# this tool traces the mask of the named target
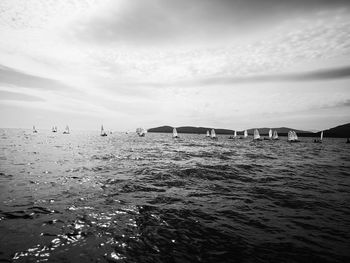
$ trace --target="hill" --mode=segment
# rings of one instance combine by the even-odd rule
[[[349,123],[342,125],[331,128],[327,130],[324,130],[324,137],[329,137],[346,138],[350,138],[350,123]],[[316,133],[314,133],[318,136],[320,136],[320,132]]]
[[[324,131],[324,137],[350,138],[350,123],[341,125]],[[292,128],[284,127],[280,127],[278,128],[271,128],[273,131],[276,130],[280,136],[286,136],[289,130],[295,130],[299,137],[319,137],[321,132],[316,132],[316,133],[308,131],[298,130]],[[211,127],[202,127],[184,126],[182,127],[177,127],[178,134],[180,133],[204,134],[212,129]],[[163,126],[159,127],[153,128],[148,129],[148,132],[161,133],[172,133],[174,127],[170,126]],[[234,130],[228,129],[219,129],[215,128],[216,134],[223,134],[232,135],[234,132]],[[261,136],[267,136],[270,128],[257,128]],[[248,134],[252,136],[255,128],[251,128],[253,129],[248,129]],[[243,135],[243,131],[237,131],[237,135]]]
[[[213,128],[203,127],[196,127],[188,126],[185,126],[181,127],[176,127],[178,133],[184,133],[201,134],[205,134],[209,129],[209,131]],[[173,129],[173,127],[169,126],[162,126],[160,127],[152,128],[148,129],[148,132],[161,133],[172,133]],[[217,134],[228,134],[232,135],[234,131],[233,130],[225,129],[217,129],[215,128],[216,135]]]

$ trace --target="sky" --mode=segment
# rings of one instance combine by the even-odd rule
[[[39,129],[49,129],[54,125],[64,128],[67,123],[73,129],[99,130],[101,123],[108,130],[125,131],[143,127],[148,128],[166,125],[177,127],[189,125],[242,130],[255,127],[289,127],[306,130],[321,130],[350,122],[350,0],[292,0],[146,0],[0,0],[0,127],[31,128],[33,124]]]

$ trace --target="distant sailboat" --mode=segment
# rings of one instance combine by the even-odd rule
[[[261,138],[258,130],[256,128],[254,131],[254,135],[253,140],[261,140]]]
[[[246,129],[244,132],[244,138],[247,138],[248,137],[248,133]]]
[[[269,132],[269,138],[271,141],[273,134],[272,129],[270,129]]]
[[[278,138],[278,134],[276,130],[275,130],[273,134],[273,138],[271,139],[276,140],[280,139]]]
[[[64,132],[62,133],[65,134],[70,134],[69,126],[67,125]]]
[[[37,133],[38,132],[35,127],[34,125],[33,127],[33,133]]]
[[[214,129],[212,129],[211,132],[211,139],[217,139],[216,134]]]
[[[229,136],[229,139],[236,139],[237,137],[237,132],[235,129],[234,134],[233,136]]]
[[[173,128],[173,138],[179,138],[176,128]]]
[[[207,130],[206,135],[206,137],[210,137],[210,133],[209,130]]]
[[[317,143],[322,143],[323,137],[323,131],[321,131],[320,138],[321,139],[315,139],[314,142]]]
[[[57,126],[53,126],[52,128],[52,132],[57,132]]]
[[[143,128],[138,128],[137,127],[136,132],[140,137],[144,137],[146,135],[147,131]]]
[[[102,124],[101,126],[101,131],[100,136],[107,136],[107,134],[104,130],[104,128]]]
[[[288,141],[291,142],[299,142],[298,137],[295,131],[289,131],[288,134]]]

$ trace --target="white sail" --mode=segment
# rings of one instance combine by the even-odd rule
[[[256,129],[254,131],[254,140],[260,139],[259,131]]]
[[[100,135],[103,136],[107,136],[107,134],[104,130],[104,128],[102,124],[101,127],[101,131]]]
[[[273,136],[271,128],[269,131],[269,138],[272,139],[272,134]]]
[[[62,133],[66,134],[69,134],[70,133],[69,126],[67,125],[64,132]]]
[[[216,134],[214,129],[212,129],[211,132],[211,138],[216,138]]]
[[[178,134],[176,128],[173,128],[173,138],[177,138],[178,136]]]
[[[208,137],[210,137],[210,133],[208,129],[206,135]]]
[[[275,130],[273,134],[273,139],[278,139],[278,134],[276,130]]]
[[[37,133],[37,131],[34,125],[33,126],[33,133]]]
[[[298,137],[295,131],[293,131],[294,136],[294,140],[298,140]]]
[[[247,138],[248,137],[248,133],[246,129],[244,132],[244,138]]]
[[[288,141],[298,141],[298,137],[295,131],[289,131],[288,134]]]
[[[237,131],[235,129],[234,134],[234,138],[238,137],[237,136]]]
[[[321,131],[320,139],[322,142],[323,138],[323,131]]]

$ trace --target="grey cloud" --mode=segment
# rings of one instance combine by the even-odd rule
[[[78,26],[74,27],[74,30],[80,38],[98,42],[119,42],[137,44],[142,45],[163,42],[179,42],[183,40],[203,40],[207,39],[214,40],[216,36],[225,37],[228,35],[234,36],[235,33],[262,27],[266,24],[286,18],[293,13],[298,14],[312,10],[318,10],[323,7],[340,7],[349,6],[350,2],[345,0],[335,0],[331,1],[325,0],[296,0],[292,1],[270,0],[236,0],[238,1],[230,0],[152,0],[146,1],[142,0],[136,1],[126,1],[121,5],[112,6],[101,15],[93,17],[92,19],[80,22]]]
[[[346,66],[346,67],[303,72],[285,74],[267,75],[255,75],[243,77],[217,77],[193,80],[165,83],[147,82],[124,83],[124,85],[139,87],[144,87],[163,88],[177,86],[175,87],[198,86],[225,85],[240,84],[248,83],[269,82],[299,82],[306,81],[329,80],[346,78],[350,78],[350,66]]]
[[[21,93],[6,91],[1,91],[0,89],[0,100],[8,100],[25,101],[45,101],[45,100],[39,97],[25,94]]]
[[[246,83],[261,82],[278,82],[287,81],[291,82],[302,81],[332,80],[332,79],[349,78],[350,76],[350,66],[345,66],[347,67],[329,69],[321,70],[306,72],[285,74],[271,75],[264,75],[241,77],[212,78],[203,79],[198,81],[192,82],[191,84],[205,85],[224,84]]]
[[[25,88],[29,88],[49,90],[64,90],[71,89],[71,87],[59,81],[52,79],[37,76],[18,71],[14,69],[4,66],[0,65],[0,84],[5,84],[24,87]]]

